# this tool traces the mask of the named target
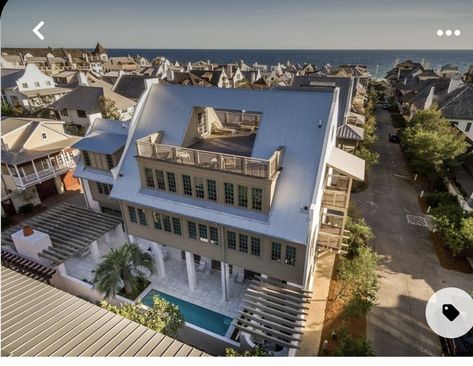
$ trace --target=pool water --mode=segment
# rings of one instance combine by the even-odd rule
[[[221,336],[225,336],[232,321],[232,318],[215,312],[202,307],[177,298],[162,292],[152,289],[142,299],[143,305],[152,306],[153,302],[153,297],[156,295],[179,307],[185,321],[199,327]]]

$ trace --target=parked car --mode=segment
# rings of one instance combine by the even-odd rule
[[[400,143],[400,138],[398,134],[396,133],[390,133],[388,137],[389,142],[396,143]]]

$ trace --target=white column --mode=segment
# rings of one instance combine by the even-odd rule
[[[57,270],[60,274],[60,275],[64,277],[65,276],[67,275],[67,271],[65,266],[64,263],[61,263],[61,264],[57,266]]]
[[[30,161],[32,162],[33,169],[38,180],[39,180],[39,175],[37,170],[35,164],[34,160]]]
[[[93,241],[95,242],[92,242],[89,248],[91,253],[94,264],[98,264],[100,261],[101,256],[99,250],[98,246],[97,241]]]
[[[162,245],[158,243],[153,242],[151,246],[155,259],[154,263],[155,269],[157,272],[159,278],[164,278],[166,274],[165,271],[165,267],[163,255],[162,250]]]
[[[228,301],[228,300],[230,296],[230,275],[229,266],[226,262],[221,262],[221,277],[222,297],[223,301]]]
[[[190,290],[194,290],[196,286],[196,280],[195,265],[193,255],[192,253],[186,251],[185,253],[186,259],[186,263],[188,279],[188,283]]]

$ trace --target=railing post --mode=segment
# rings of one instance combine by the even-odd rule
[[[38,172],[35,165],[34,160],[30,161],[32,162],[33,169],[38,180],[40,179]]]
[[[173,161],[177,161],[177,154],[175,146],[174,148],[173,146],[171,150]]]
[[[221,154],[217,154],[217,165],[219,170],[224,170],[224,160]]]
[[[200,155],[198,151],[194,150],[193,153],[194,164],[198,166],[200,166]]]
[[[245,159],[244,157],[242,167],[242,172],[243,174],[247,174],[248,165],[248,161],[246,157]]]

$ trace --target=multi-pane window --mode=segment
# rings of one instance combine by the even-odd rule
[[[22,87],[24,88],[28,88],[28,84],[26,83],[22,83]]]
[[[134,207],[128,206],[128,208],[129,218],[131,222],[136,223],[138,222],[136,213],[136,209]]]
[[[217,201],[217,196],[216,181],[214,180],[207,180],[207,187],[208,195],[208,199],[213,201]]]
[[[209,229],[210,236],[210,240],[211,244],[217,245],[219,244],[219,240],[218,229],[217,227],[210,226]]]
[[[82,153],[84,158],[84,162],[86,166],[91,166],[90,156],[89,155],[87,151],[83,151]]]
[[[243,207],[247,207],[248,205],[248,189],[246,186],[238,185],[238,206]]]
[[[156,170],[157,185],[159,189],[164,190],[166,189],[165,184],[164,172],[161,170]]]
[[[175,192],[177,191],[176,184],[175,174],[171,172],[167,172],[166,175],[167,173],[168,188],[170,192]]]
[[[197,198],[204,198],[204,182],[203,178],[198,177],[194,177],[194,180],[195,194]]]
[[[109,169],[112,169],[114,167],[114,163],[113,160],[112,155],[108,154],[106,154],[106,158],[107,164]]]
[[[208,241],[207,228],[207,226],[205,225],[199,224],[199,237],[201,241],[206,242]]]
[[[247,235],[239,234],[239,251],[242,252],[247,253],[248,251],[248,237]]]
[[[258,188],[252,188],[252,209],[253,209],[261,211],[262,209],[262,195],[263,197],[262,189]]]
[[[260,256],[261,248],[261,242],[260,238],[252,237],[251,238],[251,254],[256,256]]]
[[[144,210],[139,208],[137,209],[138,213],[139,223],[142,225],[146,226],[147,224],[146,215]]]
[[[192,190],[191,177],[188,175],[184,175],[182,176],[183,182],[183,186],[184,194],[187,195],[192,196]]]
[[[227,245],[229,249],[237,250],[236,249],[236,234],[235,232],[227,231]]]
[[[170,217],[166,215],[162,215],[163,224],[164,228],[164,230],[168,232],[172,232],[171,225],[171,221]]]
[[[86,117],[86,112],[83,110],[77,110],[77,113],[78,117],[82,118],[86,118],[87,116]]]
[[[65,108],[61,110],[61,115],[64,116],[68,116],[68,113],[66,108]]]
[[[110,193],[113,187],[113,185],[106,184],[98,182],[96,182],[98,192],[101,194],[108,195],[110,195]]]
[[[195,222],[188,221],[188,230],[189,238],[192,239],[197,239],[197,226]]]
[[[147,187],[154,188],[155,188],[154,178],[153,176],[153,172],[151,169],[147,168],[144,169],[145,175],[145,176]]]
[[[155,229],[160,230],[162,230],[163,229],[161,219],[161,215],[159,213],[155,212],[153,212],[153,220]]]
[[[182,233],[180,219],[178,218],[172,217],[172,220],[173,232],[178,235],[181,235]]]
[[[286,253],[285,260],[285,264],[294,265],[295,265],[296,255],[296,248],[291,246],[286,246]]]
[[[226,204],[234,205],[234,185],[231,183],[224,183],[225,201]]]
[[[279,243],[274,242],[272,243],[271,258],[272,260],[280,262],[281,260],[281,244]]]

